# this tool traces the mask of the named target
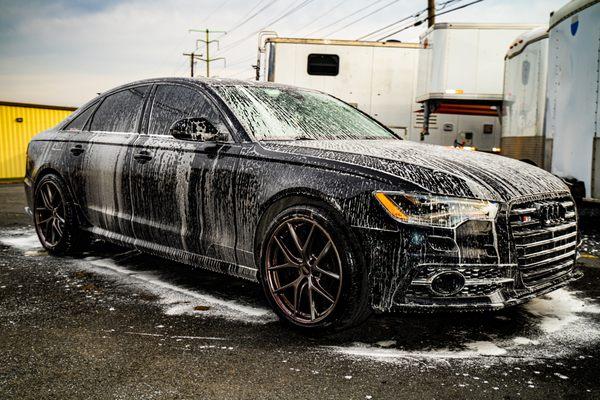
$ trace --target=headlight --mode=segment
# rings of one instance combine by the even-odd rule
[[[374,196],[387,212],[395,219],[403,223],[440,227],[453,228],[468,220],[489,221],[494,221],[498,210],[498,204],[484,200],[468,199],[443,196],[389,192],[375,192]]]

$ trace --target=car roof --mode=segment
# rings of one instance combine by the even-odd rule
[[[209,88],[229,86],[258,87],[276,88],[294,90],[315,91],[315,90],[296,87],[294,86],[262,81],[257,81],[223,78],[208,78],[200,77],[196,78],[186,77],[162,77],[160,78],[156,78],[140,80],[128,83],[111,89],[100,94],[101,96],[133,86],[137,86],[145,84],[166,83],[175,83],[195,85],[201,87]]]

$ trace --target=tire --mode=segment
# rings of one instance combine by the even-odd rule
[[[351,234],[344,226],[342,221],[323,209],[311,206],[296,205],[288,208],[277,214],[265,231],[261,244],[259,278],[268,301],[281,320],[295,328],[308,332],[344,329],[361,323],[372,313],[369,301],[367,274],[361,255]]]
[[[51,255],[67,255],[77,253],[84,249],[89,243],[89,234],[80,230],[74,202],[68,190],[60,177],[54,174],[46,174],[35,185],[33,200],[33,217],[35,229],[41,244]]]

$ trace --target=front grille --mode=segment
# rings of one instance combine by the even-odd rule
[[[575,205],[570,196],[526,202],[513,205],[510,211],[509,218],[512,236],[516,246],[519,270],[523,284],[529,287],[536,287],[567,273],[573,269],[577,244],[577,219]]]

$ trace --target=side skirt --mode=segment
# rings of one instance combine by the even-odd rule
[[[83,229],[99,237],[115,244],[133,248],[142,252],[172,260],[193,266],[197,266],[210,271],[217,272],[241,278],[255,282],[258,282],[257,275],[257,269],[245,266],[224,262],[224,261],[178,249],[133,238],[112,232],[96,227],[85,227]]]

